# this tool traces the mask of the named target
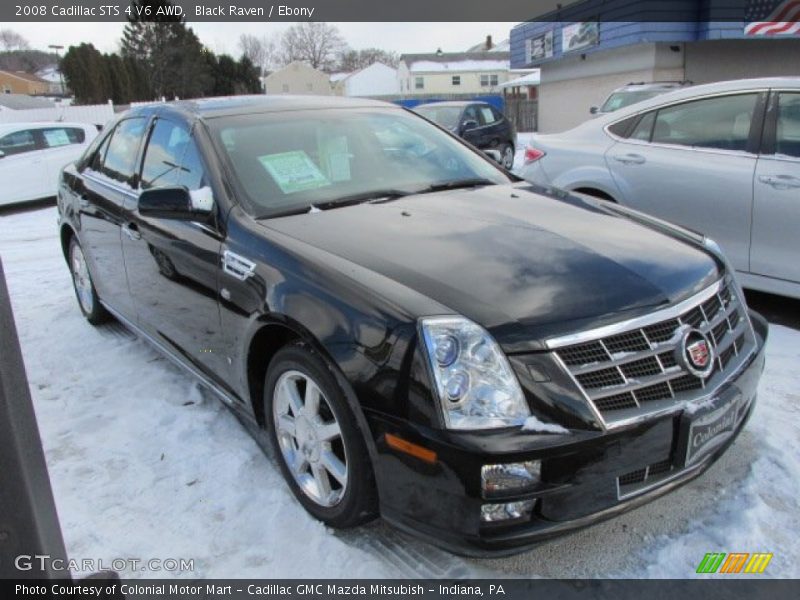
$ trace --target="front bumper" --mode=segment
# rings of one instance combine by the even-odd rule
[[[687,420],[697,418],[688,409],[618,430],[601,432],[577,431],[562,435],[528,433],[518,429],[493,432],[457,432],[428,429],[376,413],[366,414],[377,448],[375,469],[382,516],[394,525],[459,554],[478,556],[514,554],[545,539],[616,516],[666,493],[701,474],[722,455],[740,433],[753,410],[758,383],[764,366],[764,349],[768,328],[765,319],[751,312],[757,344],[754,354],[720,389],[709,405],[714,412],[724,410],[734,421],[732,427],[686,464]],[[542,460],[541,484],[536,488],[517,495],[489,496],[481,488],[481,468],[484,464]],[[479,516],[484,503],[505,502],[536,498],[531,517],[507,523],[482,523]],[[391,450],[383,439],[388,432],[437,452],[433,465]]]

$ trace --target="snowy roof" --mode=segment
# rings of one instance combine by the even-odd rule
[[[540,84],[540,70],[536,69],[535,71],[520,77],[513,79],[499,85],[502,88],[507,88],[521,86],[535,86]]]
[[[36,72],[36,76],[42,79],[51,83],[61,83],[61,74],[58,69],[54,66],[50,66],[42,69]]]
[[[409,70],[412,72],[430,72],[453,71],[486,71],[509,70],[509,60],[462,60],[460,61],[444,62],[422,61],[418,61],[411,63]]]
[[[352,73],[346,72],[342,72],[338,73],[334,73],[330,75],[330,82],[335,83],[344,79],[352,75]]]
[[[464,52],[456,53],[405,54],[399,58],[407,67],[410,72],[434,72],[457,71],[464,72],[508,70],[510,65],[508,52],[499,52],[495,53],[487,52]]]

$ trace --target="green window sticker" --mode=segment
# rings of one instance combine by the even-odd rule
[[[299,150],[289,152],[260,156],[259,160],[264,167],[285,194],[289,194],[331,185],[329,181],[304,151]]]

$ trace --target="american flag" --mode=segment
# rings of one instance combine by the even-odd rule
[[[746,4],[745,17],[747,22],[744,28],[744,35],[755,36],[794,35],[800,34],[800,0],[751,0]]]

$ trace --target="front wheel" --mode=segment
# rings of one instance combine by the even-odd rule
[[[91,324],[98,325],[108,320],[110,316],[99,300],[89,271],[87,261],[77,238],[73,236],[70,241],[69,248],[69,264],[75,293],[82,313]]]
[[[310,514],[332,527],[347,528],[366,522],[375,516],[377,503],[373,473],[364,440],[342,390],[323,358],[304,345],[294,344],[281,349],[272,360],[265,379],[264,411],[269,439],[277,457],[281,471],[294,495]]]

